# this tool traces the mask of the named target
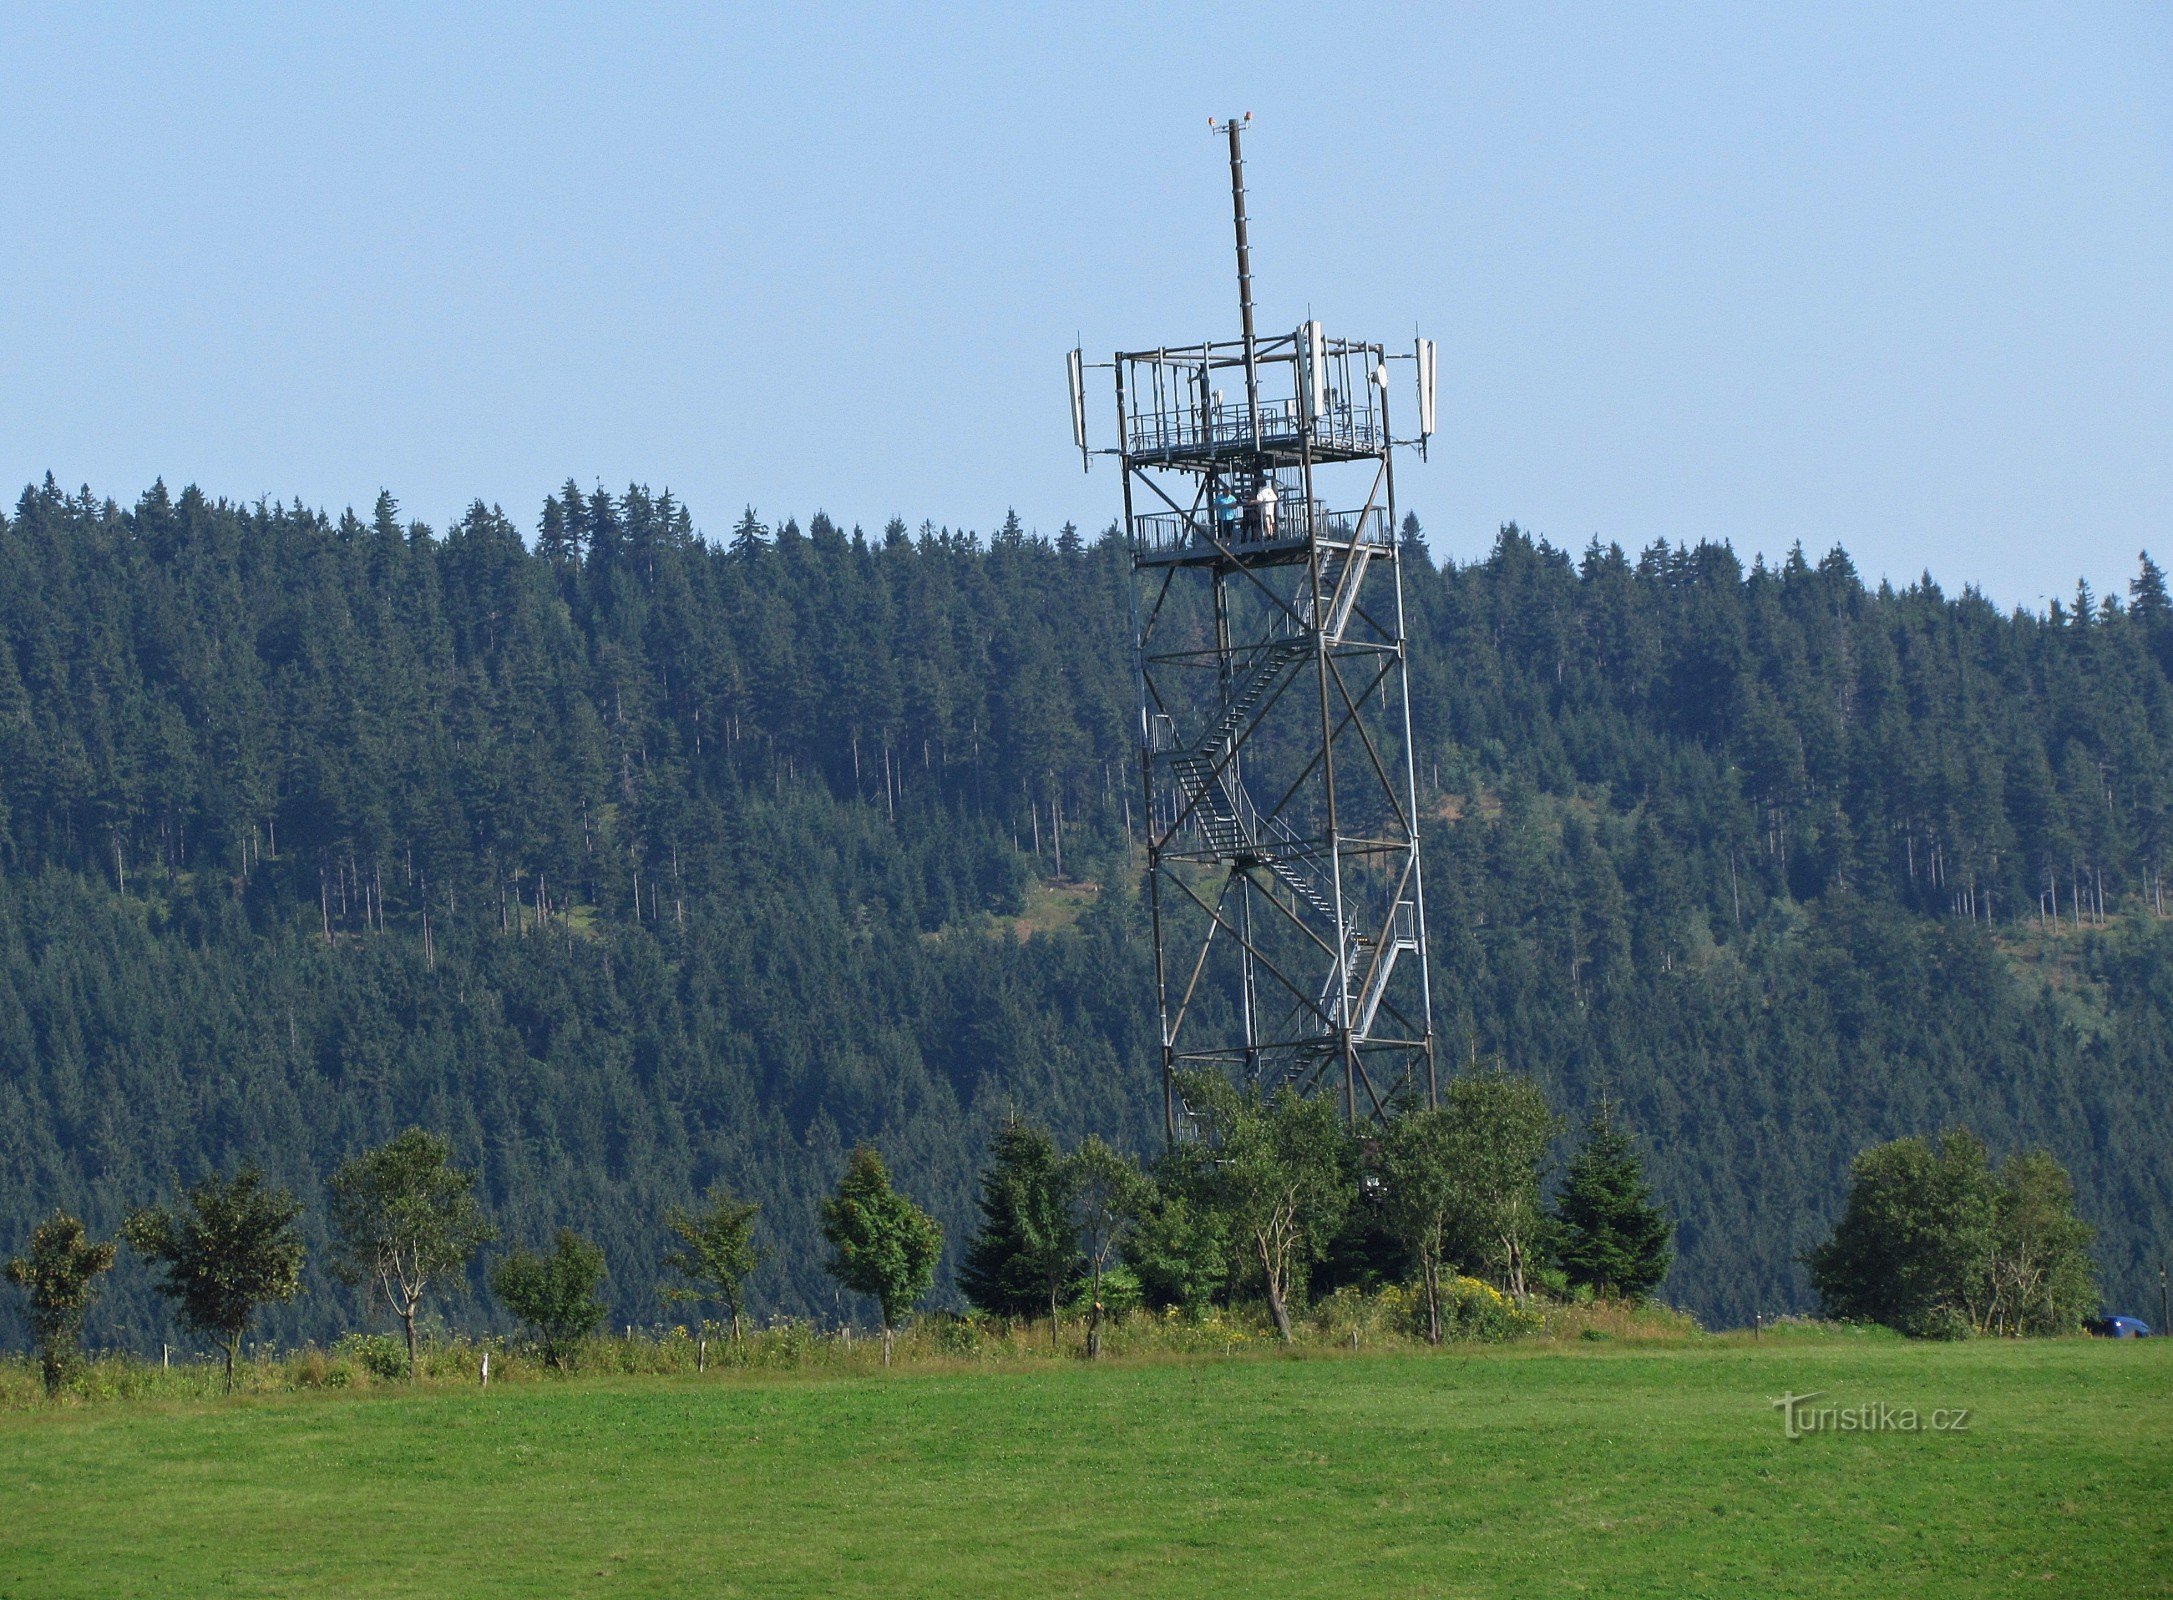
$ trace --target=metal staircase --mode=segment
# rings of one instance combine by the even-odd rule
[[[1362,586],[1367,566],[1375,553],[1373,546],[1355,541],[1348,545],[1322,545],[1321,550],[1321,586],[1325,623],[1322,629],[1330,645],[1340,644]],[[1307,628],[1313,624],[1313,596],[1308,586],[1299,594],[1298,611]]]
[[[1348,914],[1339,925],[1333,892],[1309,867],[1316,843],[1303,839],[1282,819],[1261,814],[1243,783],[1236,754],[1296,669],[1322,647],[1339,645],[1354,614],[1369,564],[1380,551],[1361,537],[1347,543],[1319,544],[1319,606],[1311,582],[1302,584],[1275,631],[1255,649],[1244,672],[1236,677],[1215,719],[1189,746],[1162,755],[1179,797],[1179,815],[1218,857],[1248,868],[1261,868],[1296,901],[1332,951],[1317,1001],[1314,1028],[1321,1040],[1334,1041],[1346,1025],[1343,1006],[1348,995],[1350,1033],[1361,1042],[1371,1034],[1402,954],[1420,950],[1415,904],[1404,898],[1391,905],[1384,930],[1358,929]],[[1176,732],[1168,716],[1156,716],[1157,741]]]
[[[1228,700],[1218,718],[1192,746],[1170,757],[1170,767],[1191,820],[1218,856],[1235,860],[1250,859],[1267,867],[1273,877],[1321,917],[1334,922],[1333,900],[1289,852],[1304,849],[1304,842],[1280,819],[1263,816],[1231,771],[1232,752],[1251,716],[1315,648],[1309,634],[1275,639],[1266,645]]]
[[[1280,818],[1262,817],[1232,770],[1233,752],[1257,712],[1284,684],[1292,669],[1314,652],[1318,635],[1338,644],[1353,612],[1374,548],[1356,536],[1350,543],[1320,547],[1323,626],[1316,627],[1313,591],[1308,583],[1296,598],[1297,621],[1282,619],[1292,631],[1267,641],[1225,702],[1219,715],[1192,746],[1169,757],[1169,767],[1191,821],[1218,856],[1235,860],[1251,858],[1330,926],[1336,921],[1333,900],[1303,864],[1305,842]],[[1394,962],[1394,949],[1382,964],[1381,986]]]
[[[1400,954],[1418,949],[1415,905],[1407,900],[1397,902],[1391,913],[1386,941],[1376,934],[1353,932],[1349,944],[1355,1015],[1351,1030],[1361,1038],[1370,1034]],[[1323,985],[1319,1006],[1323,1034],[1333,1033],[1333,1020],[1339,1011],[1339,982],[1343,969],[1332,963]]]
[[[1219,717],[1190,749],[1175,756],[1171,766],[1188,792],[1206,782],[1224,762],[1241,728],[1270,693],[1280,686],[1292,666],[1312,652],[1310,637],[1298,636],[1272,640],[1263,647],[1250,670],[1240,680]]]

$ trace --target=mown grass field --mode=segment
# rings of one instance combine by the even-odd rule
[[[1186,1360],[1013,1371],[903,1371],[882,1376],[592,1379],[495,1387],[110,1404],[0,1417],[0,1595],[15,1600],[128,1595],[1269,1595],[1273,1596],[2146,1594],[2173,1592],[2173,1349],[2163,1342],[1911,1345],[1883,1339],[1733,1339],[1456,1349],[1444,1353]],[[1784,1436],[1774,1398],[1812,1389],[1835,1403],[1970,1409],[1967,1431]]]

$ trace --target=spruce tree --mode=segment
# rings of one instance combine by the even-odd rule
[[[1414,512],[1407,512],[1399,528],[1399,549],[1402,556],[1413,563],[1419,571],[1430,571],[1433,564],[1420,522]]]
[[[1570,1163],[1555,1211],[1559,1229],[1558,1258],[1571,1284],[1590,1288],[1595,1295],[1639,1299],[1650,1293],[1664,1277],[1672,1260],[1672,1225],[1653,1203],[1632,1136],[1615,1121],[1604,1101],[1587,1127],[1582,1145]]]
[[[2164,572],[2146,552],[2140,554],[2138,576],[2130,582],[2129,591],[2132,612],[2139,619],[2154,626],[2163,622],[2173,611],[2173,600],[2169,600],[2168,589]]]
[[[1080,1260],[1070,1202],[1070,1177],[1051,1136],[1042,1128],[1013,1117],[1000,1128],[979,1191],[982,1225],[967,1248],[958,1282],[968,1302],[996,1317],[1029,1318],[1046,1309],[1053,1322],[1064,1293],[1077,1277]]]
[[[753,560],[767,548],[768,531],[758,518],[754,509],[750,503],[734,528],[727,547],[731,555],[741,560]]]

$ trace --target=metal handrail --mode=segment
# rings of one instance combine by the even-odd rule
[[[1415,901],[1399,900],[1391,910],[1386,948],[1377,951],[1363,974],[1357,970],[1357,957],[1365,950],[1373,948],[1369,940],[1349,940],[1324,979],[1319,1009],[1330,1021],[1341,1020],[1330,1000],[1341,978],[1357,986],[1349,997],[1364,1013],[1353,1025],[1369,1031],[1393,972],[1397,952],[1418,949]]]
[[[1193,405],[1167,410],[1133,412],[1128,416],[1127,449],[1132,454],[1247,446],[1253,442],[1251,419],[1244,406],[1226,403],[1204,407]],[[1260,406],[1260,442],[1293,443],[1308,437],[1317,445],[1359,451],[1378,450],[1384,436],[1380,417],[1373,408],[1338,404],[1307,418],[1296,399],[1262,399]]]
[[[1174,798],[1179,809],[1191,808],[1185,825],[1194,835],[1212,844],[1207,822],[1220,810],[1237,827],[1240,837],[1250,845],[1269,847],[1281,869],[1302,882],[1316,903],[1333,906],[1332,897],[1309,867],[1304,854],[1312,845],[1281,818],[1262,813],[1246,788],[1226,768],[1214,774],[1195,797],[1185,782],[1176,782]],[[1158,746],[1165,731],[1160,727],[1150,727]],[[1221,800],[1221,807],[1216,807],[1211,795]],[[1168,735],[1174,739],[1174,725],[1169,726]],[[1157,717],[1156,722],[1167,723],[1169,719]]]
[[[1249,445],[1252,438],[1250,417],[1243,406],[1226,404],[1204,408],[1196,405],[1170,410],[1131,413],[1128,434],[1131,453]],[[1260,405],[1262,439],[1296,439],[1302,422],[1294,400],[1263,400]]]
[[[1303,855],[1289,853],[1306,849],[1309,844],[1279,817],[1263,814],[1242,785],[1229,785],[1235,792],[1234,812],[1247,837],[1258,845],[1264,838],[1286,848],[1277,851],[1276,859],[1291,876],[1303,880],[1311,894],[1321,903],[1332,906],[1333,898],[1319,882]]]
[[[1242,505],[1234,508],[1241,514],[1228,520],[1218,532],[1231,550],[1278,549],[1316,537],[1332,542],[1392,547],[1393,539],[1384,508],[1374,507],[1359,511],[1315,511],[1308,517],[1302,502],[1293,497],[1278,503],[1274,537],[1265,537],[1260,523],[1243,515],[1248,508]],[[1212,549],[1212,542],[1205,534],[1207,517],[1175,512],[1138,513],[1132,518],[1135,547],[1141,554],[1158,555],[1189,548]]]

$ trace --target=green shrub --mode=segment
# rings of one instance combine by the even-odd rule
[[[1444,1337],[1449,1340],[1498,1342],[1537,1333],[1544,1328],[1544,1318],[1533,1311],[1520,1310],[1508,1296],[1481,1280],[1460,1276],[1445,1280],[1442,1288]]]
[[[311,1344],[287,1361],[287,1380],[293,1387],[305,1389],[347,1388],[353,1381],[352,1365]]]
[[[338,1349],[374,1377],[386,1381],[402,1379],[408,1375],[408,1360],[404,1342],[390,1335],[377,1333],[351,1333],[341,1340]]]
[[[1105,1319],[1121,1320],[1141,1308],[1146,1299],[1140,1278],[1130,1267],[1120,1264],[1111,1267],[1103,1274],[1101,1293]],[[1066,1317],[1084,1321],[1091,1313],[1091,1288],[1083,1284],[1066,1307]]]

